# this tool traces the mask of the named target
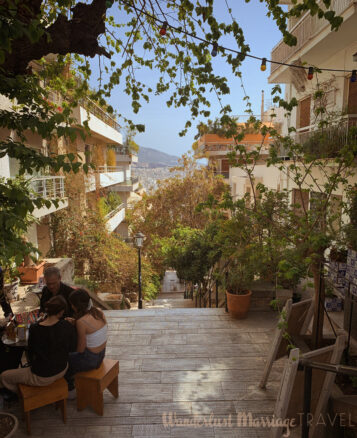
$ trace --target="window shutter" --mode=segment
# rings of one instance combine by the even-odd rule
[[[224,158],[221,162],[221,168],[222,172],[229,172],[229,161],[225,159]]]
[[[348,114],[357,114],[357,82],[350,82],[349,80],[349,87],[348,106]]]
[[[310,122],[311,102],[311,96],[309,96],[299,102],[299,128],[304,128],[302,127],[310,126]]]

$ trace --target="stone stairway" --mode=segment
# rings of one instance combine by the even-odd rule
[[[259,438],[268,437],[268,429],[245,426],[237,420],[237,416],[251,413],[253,418],[272,414],[282,371],[282,363],[275,364],[266,390],[259,390],[258,384],[272,337],[273,329],[276,323],[276,314],[267,312],[251,312],[245,320],[234,320],[222,309],[170,308],[154,308],[138,310],[105,311],[109,326],[109,337],[106,356],[120,361],[119,388],[119,399],[114,399],[109,393],[105,393],[104,417],[99,417],[88,408],[78,413],[75,401],[68,401],[68,417],[66,425],[62,423],[59,412],[51,406],[34,411],[32,415],[32,437],[113,438],[140,437],[163,438],[174,437]],[[16,438],[26,438],[19,407],[13,409],[20,420],[20,427]]]

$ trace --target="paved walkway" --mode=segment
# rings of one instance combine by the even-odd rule
[[[163,279],[161,292],[159,296],[154,300],[150,302],[145,303],[145,309],[154,308],[190,308],[194,307],[193,301],[190,299],[184,299],[184,285],[180,283],[175,271],[167,270]]]
[[[275,365],[266,391],[258,389],[257,384],[262,372],[265,357],[269,349],[275,318],[272,313],[252,312],[245,321],[232,320],[222,309],[145,309],[133,311],[107,311],[110,333],[106,356],[120,360],[120,378],[119,397],[116,401],[109,393],[105,392],[104,417],[99,417],[89,409],[77,413],[75,401],[68,401],[68,418],[66,426],[62,423],[59,412],[51,406],[40,409],[31,414],[33,438],[42,437],[57,438],[61,437],[82,438],[136,437],[165,438],[171,437],[262,438],[268,436],[268,431],[264,429],[237,427],[237,412],[252,412],[254,417],[272,414],[282,369],[281,364]],[[171,412],[177,420],[189,422],[211,418],[212,423],[204,427],[184,427],[176,425],[165,427],[163,421],[169,421],[165,414]],[[20,430],[15,437],[25,438],[24,424],[20,419]],[[220,427],[217,422],[231,421],[232,426]],[[15,413],[21,418],[18,408]]]
[[[160,291],[164,294],[169,293],[167,294],[174,293],[184,291],[184,285],[180,283],[176,273],[176,271],[171,270],[167,270],[165,273],[162,284],[162,291]]]

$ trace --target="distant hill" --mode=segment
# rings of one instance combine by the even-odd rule
[[[178,161],[178,157],[150,148],[140,147],[138,157],[138,162],[135,167],[147,167],[149,168],[168,167],[177,165]]]

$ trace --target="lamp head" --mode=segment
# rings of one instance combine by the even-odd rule
[[[135,243],[138,248],[140,248],[144,245],[143,244],[145,238],[145,235],[140,232],[138,232],[134,237]]]

